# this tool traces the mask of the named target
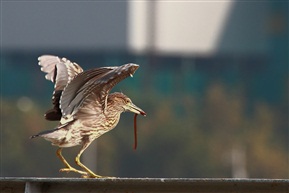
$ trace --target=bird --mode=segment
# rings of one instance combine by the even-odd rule
[[[96,174],[83,164],[80,160],[82,154],[93,141],[105,133],[115,128],[119,122],[121,113],[126,112],[130,112],[135,113],[135,116],[139,114],[146,116],[144,111],[133,103],[131,99],[121,92],[110,93],[111,89],[122,80],[130,76],[132,77],[135,72],[140,66],[136,64],[130,63],[119,66],[107,67],[100,67],[84,71],[78,64],[67,59],[52,55],[42,55],[37,59],[42,71],[47,74],[44,77],[54,83],[54,90],[52,100],[53,108],[47,111],[44,116],[48,121],[59,121],[59,124],[53,129],[43,131],[35,135],[31,136],[31,138],[41,137],[51,142],[53,146],[58,146],[56,153],[59,158],[63,163],[66,166],[58,171],[63,172],[74,172],[79,174],[85,178],[100,178],[105,177]],[[80,170],[72,167],[62,155],[62,149],[74,146],[82,146],[75,159],[75,163],[82,169]]]

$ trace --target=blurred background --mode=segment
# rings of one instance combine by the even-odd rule
[[[53,128],[59,123],[46,121],[42,115],[52,106],[51,97],[53,90],[53,84],[46,80],[38,65],[37,57],[44,54],[49,54],[65,57],[87,69],[104,66],[116,66],[131,62],[141,65],[133,79],[128,78],[115,87],[114,91],[122,91],[132,99],[134,103],[146,111],[147,117],[138,116],[138,149],[133,151],[133,114],[127,113],[123,114],[119,124],[115,129],[96,140],[84,153],[83,162],[98,174],[107,176],[130,177],[214,177],[289,178],[288,129],[288,1],[163,1],[159,0],[153,1],[24,1],[1,1],[1,139],[0,176],[43,177],[76,177],[80,175],[57,172],[63,166],[55,153],[57,148],[41,138],[30,140],[29,136],[44,130]],[[74,158],[81,147],[65,148],[63,154],[74,165]]]

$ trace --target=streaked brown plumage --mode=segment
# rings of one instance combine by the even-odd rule
[[[54,145],[59,146],[57,153],[58,157],[62,160],[66,167],[59,171],[76,172],[81,174],[85,177],[97,178],[101,176],[95,174],[80,162],[80,157],[83,152],[91,143],[95,139],[114,128],[118,124],[121,112],[129,111],[137,114],[146,115],[144,111],[132,103],[132,102],[124,93],[117,92],[109,94],[109,91],[119,82],[129,76],[132,76],[139,66],[135,64],[127,64],[117,67],[105,67],[97,68],[85,71],[77,64],[71,62],[67,59],[49,55],[45,55],[38,58],[42,71],[46,73],[46,79],[52,81],[55,85],[52,101],[54,106],[53,109],[47,111],[44,117],[48,120],[55,120],[60,121],[59,125],[53,130],[45,131],[31,137],[33,138],[39,136],[49,141]],[[71,147],[81,145],[81,149],[75,160],[76,164],[80,166],[84,171],[73,168],[64,158],[61,153],[63,147]]]

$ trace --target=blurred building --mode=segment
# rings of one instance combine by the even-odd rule
[[[214,75],[225,77],[226,71],[231,74],[252,71],[258,72],[266,67],[268,73],[276,72],[272,79],[264,79],[270,86],[287,72],[278,69],[287,67],[288,61],[280,60],[282,58],[287,59],[288,43],[288,2],[263,1],[245,2],[240,1],[204,2],[133,1],[108,1],[104,2],[92,1],[86,2],[64,1],[3,1],[1,5],[1,30],[2,64],[10,63],[24,66],[26,60],[19,56],[10,58],[11,54],[21,55],[26,58],[33,69],[38,68],[34,65],[36,58],[30,61],[27,52],[35,56],[48,53],[57,55],[61,55],[83,64],[100,62],[96,65],[115,65],[131,61],[134,56],[139,58],[135,60],[155,66],[164,65],[168,68],[176,68],[205,71],[212,71]],[[267,95],[257,83],[256,88],[251,88],[249,92],[259,91],[263,94]],[[242,76],[242,73],[237,76],[227,77],[232,79]],[[274,100],[274,96],[267,96],[268,100]],[[18,57],[22,61],[15,61]]]
[[[280,28],[286,28],[286,2],[244,2],[236,1],[200,2],[140,1],[109,1],[103,2],[93,1],[85,2],[65,1],[54,2],[40,1],[5,1],[1,3],[2,9],[1,19],[2,45],[3,50],[34,50],[49,49],[54,50],[58,49],[69,50],[131,50],[141,52],[152,52],[182,55],[205,55],[218,53],[242,53],[247,54],[266,53],[270,45],[269,35]]]

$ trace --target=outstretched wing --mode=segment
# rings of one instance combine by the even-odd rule
[[[64,58],[60,58],[56,56],[48,55],[43,55],[38,58],[39,64],[41,67],[41,71],[47,73],[45,77],[46,79],[51,81],[55,83],[54,90],[52,98],[52,102],[54,107],[46,112],[45,117],[48,120],[60,120],[62,115],[61,112],[59,105],[60,105],[60,98],[62,94],[63,89],[67,86],[66,85],[70,83],[75,76],[84,71],[83,70],[78,64],[77,64],[68,60],[68,59]]]
[[[117,67],[106,67],[98,68],[83,72],[73,79],[69,85],[64,89],[60,103],[61,110],[64,119],[60,122],[66,122],[65,119],[67,119],[70,121],[86,101],[95,101],[95,104],[99,104],[98,108],[104,111],[106,107],[107,100],[107,96],[110,90],[118,83],[129,76],[132,76],[139,66],[135,64],[130,63]]]

